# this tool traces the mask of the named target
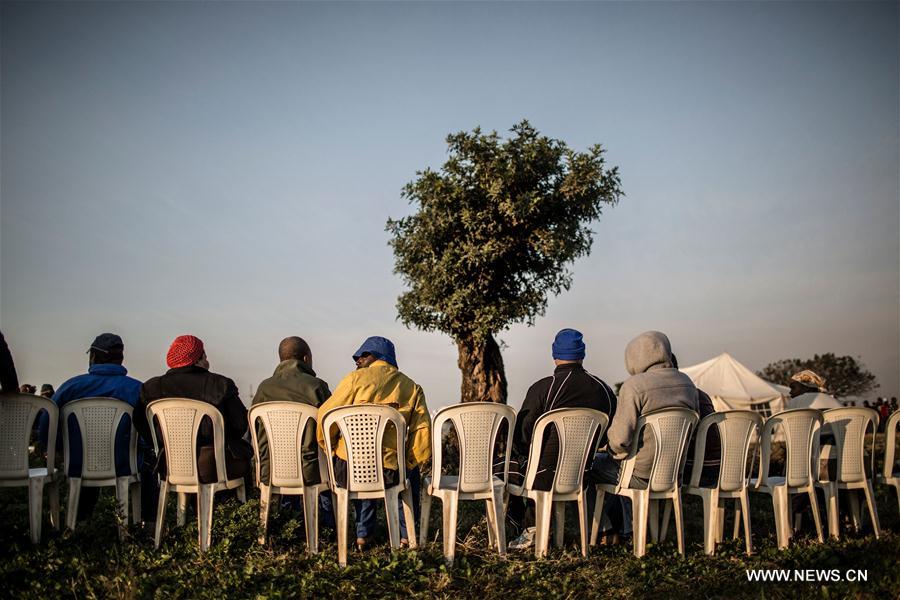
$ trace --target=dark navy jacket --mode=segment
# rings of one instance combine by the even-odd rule
[[[135,408],[138,404],[142,382],[127,376],[127,370],[124,366],[116,364],[96,364],[90,366],[88,373],[71,378],[61,385],[51,399],[61,408],[69,402],[91,397],[108,397],[120,400]],[[115,452],[116,470],[117,474],[124,475],[130,472],[128,448],[129,450],[131,423],[127,417],[122,420],[116,433]],[[80,476],[82,468],[82,451],[81,436],[73,414],[69,421],[70,451],[71,449],[69,476]],[[40,423],[40,438],[45,447],[47,442],[49,423],[46,413],[42,413]],[[140,439],[138,445],[138,467],[142,462],[142,450],[152,448],[152,442]],[[61,422],[57,444],[57,453],[62,452]]]

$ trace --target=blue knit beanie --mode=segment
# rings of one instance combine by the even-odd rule
[[[377,359],[385,361],[397,368],[397,360],[396,362],[395,349],[393,343],[385,337],[374,336],[366,339],[353,356],[354,361],[358,359],[363,353],[368,353],[372,355]]]
[[[561,329],[556,336],[552,348],[552,355],[554,359],[563,360],[583,360],[585,356],[585,346],[582,333],[573,329]]]

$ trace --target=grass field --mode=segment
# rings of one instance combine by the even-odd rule
[[[686,499],[688,553],[681,558],[671,541],[652,546],[644,559],[633,558],[628,547],[594,548],[589,558],[581,559],[576,547],[574,512],[570,510],[565,548],[552,550],[545,560],[535,560],[530,553],[513,553],[506,560],[487,550],[483,503],[464,503],[461,512],[460,547],[454,567],[444,566],[439,540],[416,551],[389,552],[384,542],[366,553],[353,553],[345,570],[337,566],[335,543],[324,542],[317,557],[305,555],[302,515],[281,509],[272,519],[268,546],[257,545],[257,500],[241,505],[232,498],[219,502],[215,511],[213,547],[206,556],[198,553],[195,520],[182,529],[170,528],[159,551],[153,548],[151,532],[132,527],[126,542],[118,542],[112,494],[104,494],[93,519],[73,533],[56,533],[45,523],[44,543],[33,547],[28,541],[25,490],[3,490],[0,537],[6,555],[0,567],[0,593],[8,597],[45,598],[62,596],[83,598],[132,597],[396,597],[417,596],[498,598],[512,594],[521,598],[640,597],[774,598],[821,597],[891,598],[900,596],[900,523],[896,497],[879,487],[878,500],[884,532],[883,537],[848,535],[837,542],[815,543],[808,515],[795,543],[786,552],[775,549],[771,505],[763,495],[752,498],[755,555],[745,556],[741,541],[727,540],[714,558],[702,554],[700,500]],[[795,583],[749,583],[744,570],[757,568],[867,570],[868,582]],[[440,530],[439,510],[433,510],[432,533]]]

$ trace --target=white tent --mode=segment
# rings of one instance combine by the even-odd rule
[[[826,410],[834,408],[841,408],[842,404],[833,397],[824,393],[806,393],[793,398],[789,398],[786,403],[786,408],[790,409],[807,408],[811,408],[821,410]]]
[[[681,371],[688,375],[697,387],[707,393],[712,398],[715,410],[746,409],[754,410],[765,416],[778,413],[785,409],[784,399],[787,395],[788,388],[771,383],[761,378],[726,352],[703,363],[681,369]]]

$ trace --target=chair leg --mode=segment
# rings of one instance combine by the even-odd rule
[[[866,480],[866,485],[863,489],[868,507],[874,533],[877,539],[878,537],[879,539],[881,531],[879,518],[877,510],[877,506],[874,499],[874,492],[871,480]]]
[[[417,548],[418,542],[416,531],[416,525],[414,513],[413,496],[412,489],[408,484],[405,489],[401,492],[400,497],[402,508],[404,515],[407,532],[407,541],[411,549]],[[398,521],[398,535],[399,533],[399,519]]]
[[[840,539],[840,523],[839,496],[836,483],[830,482],[822,487],[825,499],[826,510],[829,534],[831,538]]]
[[[787,502],[785,498],[786,494],[782,486],[777,486],[772,489],[772,494],[773,510],[775,518],[777,542],[779,549],[787,548],[789,539],[786,530],[788,526],[788,509]]]
[[[546,555],[549,541],[550,534],[551,516],[553,508],[553,502],[552,493],[548,492],[538,492],[535,496],[536,527],[535,544],[535,554],[536,558],[541,558]]]
[[[725,514],[724,507],[721,506],[721,501],[717,498],[715,507],[716,511],[716,544],[724,542]]]
[[[239,487],[236,488],[236,495],[238,500],[241,504],[245,504],[247,502],[246,493],[246,485],[242,482]]]
[[[715,551],[716,540],[714,519],[716,515],[715,505],[716,507],[718,500],[714,493],[715,490],[704,491],[701,495],[703,506],[704,547],[704,552],[708,555],[713,555]]]
[[[211,544],[211,539],[212,517],[214,497],[213,484],[202,484],[199,486],[198,501],[198,526],[199,544],[201,553],[206,552]]]
[[[262,545],[266,544],[267,532],[267,525],[271,501],[271,487],[262,483],[259,487],[260,489],[260,522],[261,530],[258,539],[258,543]]]
[[[648,521],[649,533],[650,541],[653,543],[659,543],[659,506],[660,500],[651,499],[649,502]]]
[[[664,542],[667,537],[669,522],[671,515],[673,504],[669,502],[663,501],[663,510],[662,523],[661,521],[659,536],[660,542]]]
[[[29,478],[29,520],[31,540],[32,544],[37,544],[41,541],[42,519],[43,497],[44,478]]]
[[[443,552],[445,560],[451,564],[455,557],[455,553],[457,526],[458,495],[450,491],[443,496],[442,501],[443,521],[442,525],[443,529]]]
[[[675,494],[672,498],[672,504],[675,515],[675,521],[677,538],[678,550],[683,557],[685,553],[684,527],[683,520],[683,511],[680,491],[676,490]],[[720,514],[724,515],[724,510],[720,508],[719,510]]]
[[[183,492],[179,492],[177,495],[176,524],[179,527],[183,527],[186,523],[187,494]]]
[[[392,550],[397,550],[400,546],[399,515],[399,494],[395,488],[385,490],[384,503],[390,545]]]
[[[73,530],[76,528],[78,506],[80,497],[81,479],[79,478],[70,477],[68,480],[69,484],[68,486],[69,490],[67,502],[66,521],[66,525],[68,529]]]
[[[632,497],[633,509],[633,551],[635,556],[639,558],[645,555],[646,549],[648,521],[649,505],[649,490],[640,490]]]
[[[336,508],[336,513],[338,556],[339,565],[343,567],[347,566],[347,557],[349,509],[349,501],[347,489],[336,487],[333,493],[334,504]]]
[[[422,546],[428,542],[428,535],[430,519],[430,515],[432,500],[432,496],[426,491],[423,495],[421,500],[420,511],[419,542]]]
[[[506,513],[503,498],[503,492],[495,488],[494,493],[494,498],[491,504],[494,515],[493,517],[498,554],[505,557],[507,550],[505,524]]]
[[[304,521],[306,530],[307,550],[307,554],[318,554],[318,519],[319,515],[318,504],[318,494],[314,488],[304,488],[303,499]]]
[[[742,492],[741,496],[739,500],[742,514],[746,550],[747,554],[752,554],[753,550],[752,543],[752,538],[751,519],[749,501],[749,495],[746,487]]]
[[[130,484],[129,491],[131,502],[132,524],[137,525],[142,522],[142,509],[141,486],[141,481],[135,481]]]
[[[587,557],[589,550],[587,503],[584,491],[582,490],[577,499],[577,504],[579,527],[579,538],[582,557]]]
[[[735,502],[733,533],[732,539],[738,539],[740,535],[742,518],[742,503],[739,497],[735,501]]]
[[[856,490],[848,490],[850,503],[851,515],[854,528],[856,534],[859,534],[861,527],[861,515],[859,499]]]
[[[155,548],[158,549],[161,543],[161,538],[163,529],[166,510],[166,504],[169,487],[170,487],[168,482],[164,480],[160,481],[160,486],[158,500],[156,525],[155,536]]]
[[[496,544],[495,533],[494,512],[491,504],[493,500],[489,498],[485,500],[485,507],[487,528],[488,546],[489,549],[495,548]]]
[[[120,540],[124,539],[128,522],[129,495],[129,479],[126,477],[116,477],[116,493],[120,515],[118,515],[119,531]]]
[[[49,495],[50,519],[51,524],[55,530],[59,531],[60,527],[60,511],[59,488],[59,483],[56,479],[48,482],[49,488],[48,497]]]
[[[565,502],[554,502],[554,547],[559,548],[563,546],[564,536],[565,512]]]
[[[819,508],[814,486],[810,486],[808,493],[810,500],[810,505],[813,516],[813,520],[815,525],[818,539],[820,543],[824,542],[823,530]]]
[[[596,490],[595,504],[592,518],[590,540],[590,545],[592,546],[596,545],[601,524],[602,512],[605,496],[605,491],[597,487]]]

